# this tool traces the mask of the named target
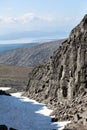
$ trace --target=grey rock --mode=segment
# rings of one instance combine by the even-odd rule
[[[87,91],[87,15],[85,15],[85,16],[79,24],[72,30],[68,39],[64,41],[60,47],[55,51],[48,62],[38,66],[33,69],[29,76],[29,81],[26,90],[25,95],[29,96],[29,97],[34,99],[40,102],[46,103],[50,108],[55,109],[53,113],[58,119],[59,120],[74,120],[74,116],[78,114],[79,114],[79,117],[77,117],[76,121],[79,122],[83,120],[85,112],[87,111],[87,107],[86,105],[87,99],[86,95],[87,95],[86,89]],[[87,117],[87,116],[85,117],[86,119]]]
[[[51,58],[48,63],[44,63],[43,65],[37,66],[37,67],[33,69],[32,73],[30,75],[28,85],[26,90],[26,94],[27,94],[30,96],[35,97],[37,100],[40,96],[41,100],[46,100],[51,99],[49,100],[54,101],[54,99],[58,101],[65,102],[66,100],[69,101],[76,97],[78,94],[84,92],[84,90],[87,86],[87,27],[85,22],[87,18],[87,14],[83,19],[80,24],[75,27],[71,32],[70,36],[69,36],[68,40],[64,41],[60,47],[56,50]],[[36,97],[36,95],[38,95],[37,98]]]
[[[74,121],[77,122],[79,122],[77,121],[81,119],[81,118],[79,114],[76,114],[74,117]]]

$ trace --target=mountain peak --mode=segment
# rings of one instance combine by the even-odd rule
[[[71,32],[68,40],[69,42],[71,41],[74,42],[72,41],[77,41],[77,42],[86,40],[87,36],[87,13],[82,20]]]
[[[85,27],[86,30],[87,26],[87,13],[82,20],[81,22],[83,27]]]

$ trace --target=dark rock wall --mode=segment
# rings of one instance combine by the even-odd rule
[[[68,101],[71,100],[87,88],[87,15],[85,15],[85,16],[79,25],[78,25],[72,30],[70,35],[68,39],[62,43],[62,45],[55,51],[53,55],[50,59],[48,63],[44,64],[33,69],[32,73],[30,75],[28,85],[26,89],[26,93],[29,97],[34,98],[39,101],[44,101],[45,103],[47,102],[48,104],[52,102]]]

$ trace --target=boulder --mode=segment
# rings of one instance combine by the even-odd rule
[[[0,125],[0,130],[8,130],[7,126],[5,125]]]
[[[51,122],[58,122],[58,119],[57,118],[53,118],[52,117]]]
[[[11,96],[10,94],[5,92],[6,91],[0,90],[0,95]]]

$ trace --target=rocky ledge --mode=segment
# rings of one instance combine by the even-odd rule
[[[26,95],[30,98],[32,98],[40,102],[43,102],[53,109],[55,109],[53,114],[55,115],[58,120],[71,120],[77,124],[82,122],[85,127],[85,124],[87,124],[83,122],[87,122],[87,96],[87,15],[85,15],[81,22],[72,30],[68,39],[64,41],[60,47],[55,51],[53,55],[50,59],[48,63],[45,63],[42,65],[35,67],[29,77],[29,81],[26,90],[25,95]]]

